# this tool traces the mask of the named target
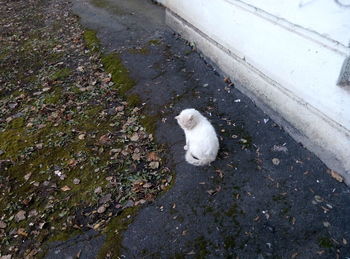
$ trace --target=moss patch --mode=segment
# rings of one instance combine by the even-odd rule
[[[147,47],[143,47],[141,48],[132,48],[128,50],[129,53],[134,54],[148,55],[150,52],[150,51]]]
[[[107,72],[108,72],[112,75],[112,79],[120,93],[125,96],[126,92],[132,88],[135,84],[135,81],[129,76],[129,72],[123,64],[121,59],[120,58],[117,53],[110,53],[112,54],[103,55],[101,60]]]
[[[161,40],[155,39],[151,40],[149,42],[150,45],[160,45],[161,44]]]
[[[318,240],[319,242],[319,246],[322,248],[332,248],[334,246],[332,240],[326,237],[322,237]]]
[[[122,237],[123,233],[132,222],[140,207],[129,208],[124,210],[121,214],[111,220],[106,227],[103,232],[106,236],[106,240],[103,246],[100,250],[98,256],[99,259],[106,258],[108,254],[108,258],[117,258],[120,254],[122,246]]]
[[[126,12],[117,6],[112,4],[112,3],[106,0],[90,0],[90,1],[94,6],[105,9],[109,12],[112,13],[120,15],[126,14]]]
[[[137,106],[141,105],[141,100],[139,96],[140,95],[134,94],[129,95],[127,97],[127,101],[130,106]]]
[[[155,134],[155,130],[157,125],[157,121],[158,121],[160,116],[158,115],[152,115],[154,116],[149,115],[145,115],[141,117],[141,123],[146,129],[149,134]]]
[[[84,36],[84,40],[86,45],[90,50],[95,51],[99,51],[100,49],[100,44],[95,31],[91,30],[85,30],[83,36]]]
[[[71,69],[67,68],[62,68],[64,69],[61,69],[57,71],[51,75],[50,79],[54,81],[61,80],[62,80],[68,77],[71,73],[72,72]]]

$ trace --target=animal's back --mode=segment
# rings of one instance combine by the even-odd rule
[[[209,121],[205,120],[194,128],[189,132],[189,147],[191,152],[195,155],[200,156],[198,157],[205,156],[216,156],[219,146],[219,145],[215,130]]]

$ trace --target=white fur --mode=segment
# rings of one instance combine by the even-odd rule
[[[215,160],[219,149],[219,142],[215,130],[209,121],[201,114],[197,110],[193,109],[185,109],[177,116],[175,118],[182,129],[184,130],[186,138],[186,144],[183,149],[187,150],[185,158],[187,162],[196,166],[201,166],[209,164]]]

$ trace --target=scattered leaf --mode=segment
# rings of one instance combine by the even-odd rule
[[[24,228],[20,228],[17,230],[17,234],[21,235],[22,236],[27,237],[28,235],[28,234],[25,230]]]
[[[7,227],[7,224],[5,222],[1,221],[0,222],[0,229],[3,229]]]
[[[67,186],[65,186],[60,189],[65,192],[68,191],[72,190],[71,189],[70,187],[66,185]]]
[[[159,168],[160,163],[156,161],[152,161],[154,162],[150,162],[149,166],[151,167],[149,168],[155,169]]]
[[[338,173],[333,170],[330,170],[331,177],[338,181],[339,182],[343,182],[343,177]]]
[[[160,159],[157,154],[156,152],[149,152],[147,156],[147,160],[150,161],[159,161]]]
[[[20,212],[19,210],[15,216],[16,223],[17,222],[19,222],[26,219],[26,212],[24,210],[20,210]]]

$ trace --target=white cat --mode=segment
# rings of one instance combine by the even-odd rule
[[[194,109],[185,109],[177,116],[175,118],[182,129],[184,130],[186,138],[186,144],[183,149],[187,150],[185,158],[187,162],[196,166],[201,166],[209,164],[215,160],[219,149],[219,142],[215,130],[211,124],[201,113]]]

